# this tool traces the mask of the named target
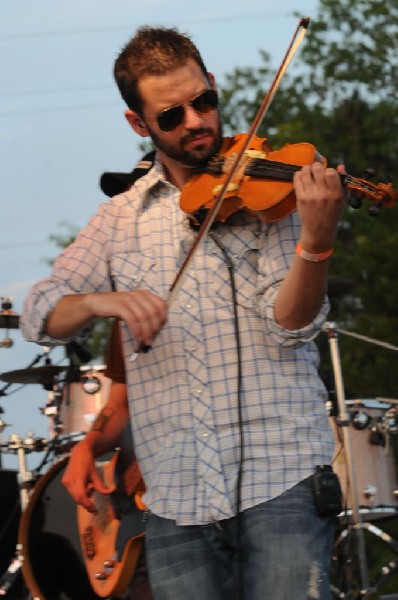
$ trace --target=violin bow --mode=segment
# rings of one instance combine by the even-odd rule
[[[265,95],[263,100],[255,116],[245,139],[232,164],[219,193],[213,205],[208,211],[199,229],[196,237],[189,252],[183,262],[170,288],[167,303],[170,305],[179,289],[183,278],[202,240],[208,233],[216,217],[231,183],[238,171],[245,153],[258,130],[287,70],[303,39],[307,32],[310,19],[308,17],[300,19],[284,57],[279,67],[268,91]],[[148,346],[141,342],[138,348],[131,356],[129,360],[134,362],[140,352],[145,352],[149,350]]]

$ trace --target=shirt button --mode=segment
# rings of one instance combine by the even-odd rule
[[[188,303],[185,305],[187,309],[191,309],[192,308],[192,304]]]
[[[209,433],[207,432],[203,432],[202,435],[203,438],[207,438],[209,437]]]
[[[194,390],[196,395],[201,395],[203,392],[203,388],[197,388]]]

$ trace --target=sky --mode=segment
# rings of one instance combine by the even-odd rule
[[[200,49],[206,65],[219,81],[236,67],[253,67],[261,65],[259,49],[268,51],[277,70],[301,16],[316,19],[318,0],[254,0],[248,5],[232,0],[202,0],[198,3],[175,0],[146,0],[142,3],[125,0],[34,0],[15,0],[3,4],[0,25],[0,180],[1,184],[0,219],[0,297],[11,297],[15,313],[20,314],[29,288],[49,273],[48,261],[60,252],[49,236],[68,232],[65,222],[80,229],[106,198],[99,188],[99,178],[104,171],[131,171],[141,154],[137,138],[127,124],[123,114],[125,107],[113,80],[113,64],[118,53],[138,27],[145,24],[175,26],[188,33]],[[8,425],[0,436],[3,451],[0,455],[3,468],[17,468],[17,459],[9,447],[10,435],[16,435],[24,439],[30,430],[36,436],[48,439],[51,434],[48,420],[41,412],[48,399],[48,393],[38,384],[20,385],[14,384],[0,400],[1,416]],[[44,364],[43,349],[37,345],[24,341],[18,329],[7,333],[14,340],[11,348],[0,348],[0,375],[26,368],[40,354],[39,366]],[[53,364],[67,365],[64,349],[57,348],[49,354]],[[34,469],[40,460],[39,452],[27,455],[27,467]],[[0,343],[7,332],[0,328]]]

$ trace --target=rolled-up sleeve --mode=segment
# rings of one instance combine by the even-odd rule
[[[108,244],[106,229],[106,204],[102,204],[96,215],[90,220],[88,224],[79,234],[74,242],[64,250],[54,263],[51,275],[40,281],[32,287],[26,299],[20,321],[21,331],[26,340],[48,345],[56,345],[69,342],[66,340],[56,340],[44,334],[46,321],[58,302],[65,296],[73,294],[111,291],[111,280],[109,271]]]
[[[329,300],[326,295],[320,310],[313,320],[302,328],[294,330],[287,329],[278,324],[275,319],[275,300],[280,287],[288,272],[295,256],[295,250],[300,231],[300,224],[298,215],[295,211],[290,216],[273,223],[269,227],[264,246],[259,257],[258,294],[258,309],[266,324],[268,334],[272,336],[278,344],[285,347],[292,346],[313,340],[318,334],[326,322],[330,306]]]

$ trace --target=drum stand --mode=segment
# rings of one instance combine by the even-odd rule
[[[24,440],[16,434],[12,434],[9,442],[7,448],[18,455],[18,479],[21,511],[26,510],[29,502],[29,493],[33,486],[35,478],[32,472],[27,469],[26,454],[33,451],[41,451],[45,449],[47,444],[46,440],[33,437],[31,433]],[[6,571],[0,578],[0,597],[5,597],[10,591],[22,568],[22,562],[19,551],[19,546],[17,543],[15,555]]]
[[[11,435],[7,448],[18,456],[18,478],[21,512],[25,512],[30,500],[30,492],[49,456],[52,452],[56,453],[61,449],[60,442],[60,436],[63,430],[63,426],[60,414],[60,409],[63,396],[62,389],[56,376],[51,375],[49,379],[41,382],[47,393],[47,403],[40,411],[49,419],[49,427],[50,441],[40,438],[33,437],[31,432],[24,440],[15,434]],[[22,569],[21,545],[17,542],[15,554],[7,570],[0,578],[0,597],[7,596]],[[25,456],[32,451],[46,451],[45,457],[37,468],[35,474],[28,470]],[[29,593],[25,600],[32,600],[32,595]],[[50,368],[49,363],[46,364]]]
[[[63,367],[54,367],[49,357],[50,348],[45,348],[45,366],[37,368],[31,368],[41,359],[41,355],[37,356],[27,369],[2,374],[2,380],[8,381],[8,385],[1,391],[3,396],[6,388],[13,383],[41,383],[47,392],[47,404],[41,411],[50,421],[50,430],[51,444],[42,438],[35,437],[29,432],[27,438],[23,439],[16,434],[12,434],[9,441],[5,446],[7,450],[17,455],[18,463],[19,506],[22,513],[26,510],[30,500],[30,491],[40,475],[40,471],[46,463],[51,452],[55,451],[60,433],[62,433],[62,425],[60,417],[60,407],[62,399],[62,394],[56,374],[63,370]],[[21,546],[17,543],[14,557],[5,573],[0,576],[0,597],[8,595],[22,568]],[[45,457],[33,473],[27,469],[26,455],[31,452],[39,452],[46,451]],[[27,597],[31,600],[32,597],[30,593]]]
[[[346,462],[352,513],[352,521],[345,530],[340,533],[335,545],[337,547],[352,535],[355,546],[356,565],[350,564],[358,584],[358,589],[354,591],[355,595],[351,594],[349,588],[344,591],[332,587],[332,592],[336,598],[366,598],[375,593],[376,589],[382,581],[398,568],[394,560],[387,566],[382,569],[382,575],[374,585],[370,588],[368,568],[366,557],[364,534],[365,529],[390,544],[396,553],[398,553],[398,542],[377,527],[369,523],[363,522],[360,514],[358,490],[352,446],[349,416],[347,410],[338,343],[338,334],[336,324],[328,322],[324,328],[328,335],[329,347],[333,371],[338,408],[338,416],[337,425],[341,428],[343,440],[343,447]],[[346,560],[352,563],[352,557],[346,556]],[[357,567],[358,572],[354,573]]]

